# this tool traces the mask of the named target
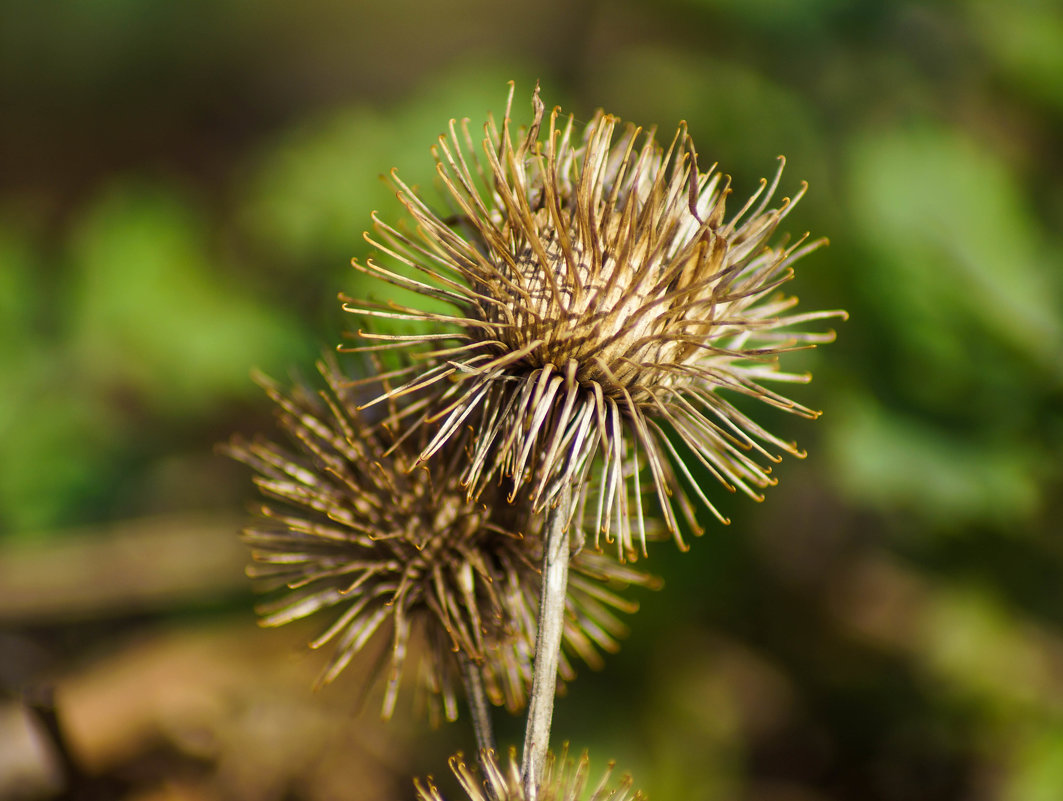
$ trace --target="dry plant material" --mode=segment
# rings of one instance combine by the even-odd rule
[[[537,521],[526,501],[508,502],[501,488],[482,493],[479,502],[471,502],[459,480],[464,452],[445,449],[430,466],[417,465],[429,431],[400,441],[394,433],[421,404],[398,407],[393,401],[378,420],[356,410],[355,391],[333,363],[319,366],[329,388],[319,394],[299,386],[290,394],[262,378],[291,446],[264,439],[229,444],[226,452],[256,470],[256,483],[267,500],[259,510],[259,520],[243,532],[254,559],[247,572],[276,592],[261,608],[263,626],[276,626],[329,610],[335,619],[310,646],[335,648],[321,680],[332,681],[380,630],[390,631],[390,652],[383,706],[384,717],[392,715],[413,633],[419,628],[426,641],[418,675],[436,717],[456,718],[463,660],[474,667],[491,701],[515,711],[524,706],[531,677],[540,590],[541,538],[534,534]],[[633,613],[638,606],[617,593],[632,584],[655,586],[656,580],[605,555],[586,550],[573,557],[566,601],[561,676],[573,679],[572,655],[597,668],[604,652],[614,651],[627,629],[615,613]]]
[[[482,141],[475,142],[467,121],[453,123],[433,150],[448,209],[434,209],[419,192],[392,175],[416,234],[374,218],[376,237],[368,237],[391,266],[372,260],[354,266],[368,275],[430,299],[422,308],[345,298],[346,310],[369,318],[423,322],[423,334],[357,333],[371,343],[352,350],[413,349],[418,360],[386,375],[397,384],[380,393],[377,402],[425,390],[431,396],[406,429],[429,428],[416,462],[433,460],[455,440],[466,440],[469,454],[459,473],[472,498],[490,491],[506,476],[512,497],[528,496],[536,513],[557,505],[566,484],[574,493],[569,519],[594,519],[596,535],[615,542],[622,559],[646,545],[641,483],[651,483],[668,528],[683,548],[674,503],[694,531],[700,531],[688,491],[725,523],[669,435],[724,486],[756,498],[774,481],[769,468],[784,453],[803,455],[794,443],[777,438],[733,403],[734,397],[748,397],[809,418],[818,414],[768,387],[773,383],[806,383],[810,376],[783,371],[776,360],[781,353],[833,340],[833,332],[808,331],[807,325],[844,314],[834,311],[795,312],[796,299],[778,290],[793,274],[793,263],[824,244],[823,240],[770,243],[777,228],[806,190],[771,206],[783,167],[733,214],[726,212],[731,183],[713,168],[702,172],[684,124],[665,149],[640,129],[599,111],[581,131],[556,108],[548,115],[536,89],[530,127],[514,131],[511,90],[501,128],[489,117]]]
[[[589,760],[586,752],[575,762],[568,758],[566,746],[556,757],[553,753],[547,755],[535,798],[539,801],[645,801],[645,796],[632,788],[632,779],[628,774],[617,780],[612,779],[614,767],[611,762],[596,784],[589,785]],[[462,788],[468,801],[532,801],[522,786],[520,770],[515,751],[511,749],[508,764],[500,765],[494,752],[482,753],[479,768],[470,767],[460,753],[450,759],[450,767]],[[430,777],[426,782],[415,781],[418,801],[446,801]]]

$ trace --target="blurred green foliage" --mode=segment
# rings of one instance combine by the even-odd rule
[[[586,120],[598,105],[668,136],[687,119],[704,167],[717,160],[744,197],[785,153],[784,192],[812,184],[789,225],[833,242],[800,265],[793,288],[806,308],[849,308],[838,343],[792,360],[817,374],[798,399],[826,412],[819,423],[775,418],[770,425],[808,448],[809,460],[780,465],[780,485],[761,506],[723,498],[733,528],[714,527],[685,555],[661,547],[649,564],[668,584],[633,620],[634,637],[603,676],[577,682],[559,709],[559,730],[603,759],[615,755],[657,799],[997,799],[1039,801],[1063,797],[1063,553],[1058,522],[1063,504],[1063,10],[1051,2],[814,3],[720,0],[496,6],[468,0],[449,10],[412,0],[387,5],[224,1],[212,3],[0,4],[0,177],[0,528],[6,537],[45,538],[47,531],[190,504],[232,512],[250,495],[242,472],[221,468],[204,493],[204,455],[232,430],[269,430],[269,410],[247,375],[256,366],[275,376],[311,371],[313,359],[360,322],[340,312],[336,294],[364,291],[348,260],[370,253],[362,237],[374,209],[393,222],[400,209],[382,175],[395,166],[408,183],[432,185],[430,148],[451,117],[501,115],[509,79],[517,79],[517,119],[537,78],[545,99]]]
[[[195,211],[164,190],[131,186],[111,187],[91,205],[73,233],[70,256],[74,278],[70,304],[71,341],[78,363],[85,365],[88,380],[125,387],[152,408],[171,413],[196,412],[217,401],[218,395],[241,394],[247,389],[246,376],[234,375],[230,367],[236,359],[251,354],[252,361],[290,359],[297,356],[298,330],[285,309],[269,309],[244,294],[236,281],[229,280],[205,241],[202,221],[196,219]]]

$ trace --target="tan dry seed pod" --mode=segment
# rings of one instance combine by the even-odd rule
[[[427,431],[395,445],[405,415],[420,408],[393,404],[376,421],[356,409],[354,391],[333,363],[319,365],[329,389],[316,393],[300,386],[289,394],[262,378],[290,446],[262,438],[249,442],[235,440],[222,450],[256,470],[255,482],[266,499],[258,510],[258,520],[243,532],[254,559],[247,572],[274,591],[272,600],[260,606],[262,625],[275,626],[331,610],[335,619],[311,646],[335,648],[321,681],[332,681],[380,630],[390,631],[390,665],[383,704],[385,718],[393,713],[411,637],[418,628],[426,640],[419,677],[437,716],[455,719],[462,658],[478,669],[491,702],[517,712],[525,703],[532,670],[540,589],[541,539],[533,529],[539,523],[525,500],[510,504],[499,487],[470,502],[458,478],[465,454],[457,450],[428,466],[415,466]],[[634,612],[638,605],[618,594],[629,585],[657,586],[657,579],[589,548],[574,556],[567,596],[561,678],[571,680],[575,674],[571,658],[577,656],[594,669],[602,665],[602,652],[615,651],[627,629],[616,614]]]
[[[802,455],[796,445],[772,435],[731,401],[741,395],[810,418],[818,414],[768,388],[770,382],[806,382],[809,376],[780,370],[779,354],[833,340],[833,332],[808,332],[806,324],[845,314],[837,311],[795,312],[796,299],[779,292],[797,260],[821,246],[824,240],[769,244],[777,228],[806,190],[770,208],[783,167],[732,215],[725,210],[731,183],[712,168],[702,173],[684,124],[665,151],[649,133],[600,111],[581,131],[555,108],[548,118],[536,89],[530,128],[515,132],[511,119],[512,89],[501,129],[489,117],[481,143],[475,143],[467,121],[452,124],[433,150],[449,211],[436,210],[397,176],[392,177],[417,233],[407,233],[375,218],[375,236],[366,236],[392,266],[371,260],[353,265],[367,275],[454,307],[451,313],[345,298],[346,310],[373,318],[395,318],[426,323],[424,335],[358,332],[371,343],[358,349],[415,349],[419,360],[388,375],[397,382],[378,399],[415,390],[433,393],[416,422],[433,428],[418,459],[425,463],[454,439],[467,438],[471,455],[460,475],[474,497],[507,476],[512,495],[528,494],[537,513],[557,503],[566,484],[573,488],[572,518],[594,520],[596,534],[616,538],[621,559],[646,545],[641,483],[651,484],[669,529],[683,548],[673,502],[698,532],[688,490],[725,523],[668,436],[670,428],[693,457],[727,488],[759,499],[782,452]]]

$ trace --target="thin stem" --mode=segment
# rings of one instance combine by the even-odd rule
[[[459,650],[458,659],[469,709],[475,733],[479,753],[483,754],[489,751],[497,751],[491,720],[491,712],[479,667],[472,661],[464,651]]]
[[[549,738],[553,712],[568,579],[569,547],[566,525],[570,516],[572,497],[571,487],[567,482],[560,494],[558,504],[547,512],[543,548],[542,579],[535,658],[524,743],[522,766],[522,779],[527,801],[536,801],[538,786],[549,745]]]

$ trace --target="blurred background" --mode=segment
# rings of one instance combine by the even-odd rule
[[[769,428],[806,446],[809,458],[784,462],[764,504],[715,495],[735,524],[710,527],[685,555],[662,544],[646,565],[667,581],[662,593],[642,593],[629,640],[601,673],[584,672],[558,706],[554,733],[603,769],[612,758],[658,801],[948,801],[1052,801],[1063,797],[1063,189],[1063,8],[1047,0],[926,2],[719,0],[390,3],[258,0],[0,2],[0,798],[59,799],[67,775],[86,798],[193,801],[412,798],[411,776],[432,774],[448,789],[446,755],[473,742],[464,721],[427,732],[410,704],[389,726],[378,721],[380,686],[364,687],[369,665],[356,665],[329,690],[310,691],[321,661],[302,646],[320,627],[259,631],[237,531],[254,496],[246,469],[213,453],[234,432],[274,432],[269,405],[248,374],[313,375],[313,360],[349,327],[335,296],[362,291],[348,260],[367,251],[361,235],[374,208],[394,220],[398,206],[380,175],[395,166],[409,183],[432,184],[431,146],[450,118],[503,112],[508,79],[517,81],[516,120],[527,120],[536,79],[545,99],[586,120],[599,107],[668,135],[686,118],[704,164],[718,161],[743,197],[787,154],[782,192],[812,185],[787,226],[831,238],[831,246],[800,263],[792,287],[806,309],[847,307],[838,343],[790,360],[816,377],[793,396],[825,414],[816,423],[758,412]],[[518,742],[520,720],[501,723],[502,741]]]

